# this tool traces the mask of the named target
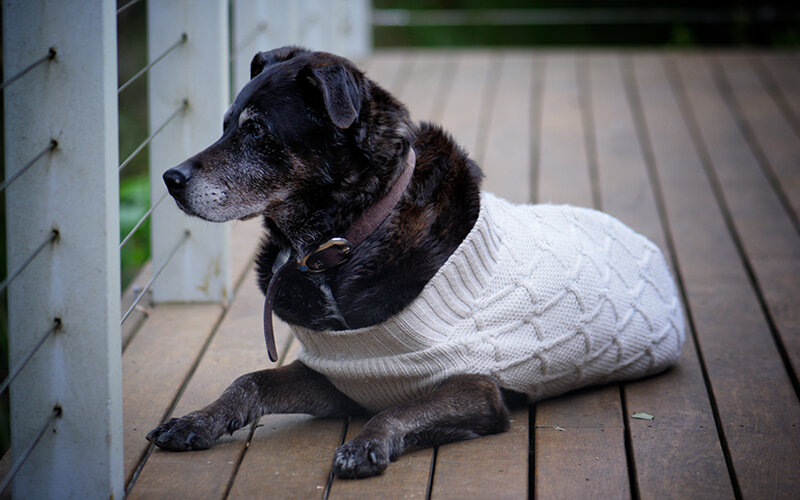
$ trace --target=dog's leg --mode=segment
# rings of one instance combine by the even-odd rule
[[[179,418],[173,418],[149,432],[146,438],[161,448],[176,451],[209,449],[224,432],[231,433],[267,413],[306,413],[322,417],[355,415],[365,413],[361,407],[339,391],[324,377],[297,361],[284,367],[250,373],[237,378],[217,400],[202,409]]]
[[[394,461],[406,449],[416,447],[428,447],[455,441],[470,439],[489,434],[503,432],[509,428],[509,414],[500,389],[492,378],[478,375],[459,375],[446,380],[430,393],[418,399],[384,411],[371,418],[356,437],[339,447],[334,456],[334,470],[337,476],[347,478],[359,478],[375,475],[384,470],[390,461]]]

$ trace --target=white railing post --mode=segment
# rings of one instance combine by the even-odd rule
[[[297,2],[278,2],[266,0],[232,0],[232,48],[233,66],[232,85],[235,92],[233,97],[250,80],[250,63],[255,53],[288,44],[291,38],[289,18]]]
[[[362,57],[368,54],[371,47],[371,13],[369,0],[232,0],[232,22],[234,57],[233,86],[238,91],[249,79],[249,66],[254,53],[290,44],[300,45],[311,49],[328,51],[348,57]]]
[[[228,27],[228,2],[224,0],[151,0],[148,4],[148,49],[151,57],[156,57],[186,35],[185,43],[149,71],[150,130],[155,130],[186,103],[186,107],[175,120],[168,124],[149,146],[152,200],[158,200],[166,190],[161,176],[165,170],[176,165],[210,145],[221,135],[223,115],[229,100]],[[154,301],[159,302],[224,302],[229,298],[232,288],[229,241],[230,225],[211,223],[185,216],[170,199],[154,210],[152,221],[152,259],[154,270],[169,261],[154,287]],[[189,237],[181,244],[188,230]]]
[[[4,75],[12,75],[53,48],[57,56],[10,84],[4,91],[5,154],[6,180],[52,140],[58,143],[6,189],[8,269],[14,269],[26,262],[36,248],[43,248],[9,285],[8,294],[11,366],[20,362],[46,332],[52,331],[11,385],[12,463],[27,455],[11,486],[15,498],[123,498],[121,346],[119,324],[120,312],[116,63],[116,19],[114,2],[78,0],[13,0],[3,2]],[[28,456],[29,445],[39,437],[38,442]],[[40,245],[56,234],[48,244]]]

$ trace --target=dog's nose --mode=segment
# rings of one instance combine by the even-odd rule
[[[174,193],[180,191],[185,188],[188,182],[190,175],[187,169],[182,168],[182,165],[168,170],[163,174],[163,179],[170,193]]]

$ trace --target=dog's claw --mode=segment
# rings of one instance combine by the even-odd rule
[[[230,420],[228,425],[227,430],[230,435],[234,435],[232,434],[241,427],[241,426],[240,422],[238,418],[232,418],[234,419]]]
[[[187,448],[192,449],[198,438],[197,434],[194,432],[190,432],[186,438],[185,442],[187,447]]]
[[[362,440],[353,440],[342,445],[335,452],[333,464],[336,476],[342,478],[363,478],[380,474],[388,465],[390,461],[390,454],[384,445],[378,441]]]

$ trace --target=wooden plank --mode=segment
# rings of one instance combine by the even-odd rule
[[[388,50],[384,51],[378,51],[369,60],[369,65],[365,75],[390,92],[395,93],[401,90],[411,64],[411,58],[408,52],[396,50]]]
[[[758,74],[788,121],[793,124],[796,134],[800,134],[800,69],[797,58],[797,51],[793,52],[760,52],[752,56]]]
[[[641,498],[654,498],[668,495],[680,498],[724,498],[733,496],[724,458],[715,427],[711,407],[690,329],[683,352],[676,366],[661,375],[623,385],[626,404],[625,422],[629,430],[637,490]],[[618,218],[656,243],[670,260],[669,252],[646,167],[644,153],[637,139],[637,131],[626,90],[619,55],[599,55],[590,57],[589,66],[600,196],[604,211]],[[632,419],[630,415],[637,412],[645,412],[657,417],[652,421]]]
[[[501,64],[496,98],[489,121],[490,125],[485,131],[487,145],[482,166],[486,176],[483,183],[483,189],[497,194],[515,203],[529,203],[532,199],[530,178],[531,164],[530,151],[531,111],[534,59],[529,53],[505,52]]]
[[[389,496],[396,498],[425,498],[428,491],[429,480],[433,465],[434,451],[433,447],[409,452],[400,456],[396,462],[391,463],[381,475],[361,480],[351,480],[335,479],[331,486],[329,499],[345,499],[379,498]],[[346,440],[353,439],[366,422],[366,419],[354,419],[348,426]]]
[[[482,164],[482,154],[479,137],[486,129],[488,117],[494,97],[493,82],[496,77],[497,58],[487,51],[458,51],[452,84],[449,91],[443,98],[444,102],[441,120],[441,124],[477,163]]]
[[[784,200],[795,224],[795,228],[800,231],[800,171],[797,164],[800,157],[800,141],[797,134],[757,75],[752,64],[745,58],[735,54],[719,54],[717,58],[731,91],[724,93],[736,113],[740,113],[740,124],[767,174],[772,177],[773,187]]]
[[[263,297],[256,285],[255,271],[250,269],[235,299],[202,357],[185,390],[181,395],[172,416],[180,416],[200,408],[214,400],[239,375],[271,366],[267,356],[262,333],[262,313]],[[225,491],[239,458],[247,444],[248,429],[243,429],[230,436],[222,437],[216,446],[209,450],[186,453],[176,453],[155,449],[142,469],[129,498],[221,497]],[[276,323],[276,341],[280,351],[286,348],[290,335],[284,324]],[[149,351],[151,356],[156,352],[165,352],[158,348]],[[149,404],[145,398],[139,404]]]
[[[397,96],[408,108],[413,121],[436,121],[439,117],[435,116],[437,109],[437,103],[441,101],[443,89],[448,80],[446,72],[452,69],[454,62],[453,56],[449,53],[444,51],[415,51],[413,55],[413,61],[410,67],[406,82]]]
[[[511,499],[528,498],[528,409],[525,407],[512,412],[510,430],[504,433],[481,437],[475,440],[458,442],[443,446],[438,449],[431,495],[433,499],[507,498]]]
[[[535,415],[535,496],[542,498],[565,497],[565,488],[572,488],[571,492],[581,496],[622,497],[630,496],[619,385],[612,385],[537,403]],[[592,206],[593,201],[589,162],[584,135],[585,119],[582,115],[580,104],[591,96],[578,94],[587,86],[579,85],[577,69],[579,63],[573,55],[556,54],[548,56],[542,98],[541,155],[539,160],[538,199],[545,202],[566,203],[582,206]],[[569,430],[568,434],[551,431],[554,426]],[[583,443],[573,447],[569,443]],[[581,75],[587,74],[581,68]]]
[[[645,122],[637,125],[646,127],[668,219],[688,299],[689,310],[694,324],[711,384],[728,453],[736,475],[739,491],[744,498],[765,495],[790,496],[800,489],[800,476],[796,474],[800,451],[796,428],[800,407],[779,357],[760,309],[713,194],[660,60],[653,57],[636,57],[633,62],[637,88],[640,94]]]
[[[316,419],[307,415],[270,415],[262,418],[237,474],[228,498],[235,499],[270,498],[304,498],[322,497],[328,482],[334,450],[339,445],[344,425],[340,419]]]
[[[542,202],[564,203],[581,206],[592,206],[592,188],[590,183],[589,162],[585,146],[583,120],[581,113],[578,84],[576,72],[576,60],[574,54],[552,53],[547,57],[543,87],[539,171],[537,201]]]
[[[127,484],[150,444],[145,438],[147,432],[161,423],[166,410],[172,403],[223,311],[220,305],[182,305],[172,304],[159,306],[133,339],[123,355],[123,427],[125,480]]]
[[[776,329],[778,337],[796,377],[800,370],[800,235],[796,232],[791,219],[770,187],[769,182],[736,122],[736,117],[727,107],[715,83],[711,69],[701,57],[684,58],[678,66],[685,93],[688,108],[692,110],[708,154],[711,167],[724,197],[744,253],[751,268]],[[747,63],[737,58],[728,60],[739,66]]]

